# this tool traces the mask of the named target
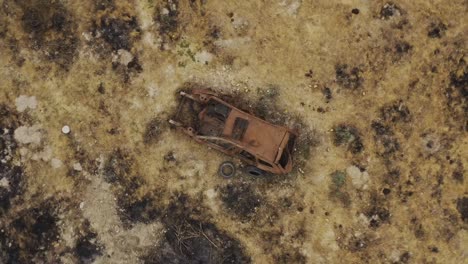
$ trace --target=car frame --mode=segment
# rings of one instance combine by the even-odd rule
[[[168,122],[173,125],[199,143],[207,145],[224,153],[231,156],[238,157],[248,165],[248,172],[253,175],[260,175],[266,172],[277,174],[285,174],[290,172],[293,167],[292,154],[298,134],[297,132],[287,127],[273,124],[233,106],[220,98],[218,94],[210,90],[202,89],[195,89],[188,93],[183,91],[179,92],[182,98],[175,116]],[[196,114],[196,117],[191,117],[194,121],[192,125],[182,124],[183,109],[186,105],[188,100],[191,106],[190,110],[191,114]]]

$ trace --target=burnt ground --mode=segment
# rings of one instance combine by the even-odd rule
[[[251,263],[251,258],[244,253],[245,251],[240,243],[224,232],[219,230],[213,223],[203,217],[201,212],[202,208],[197,205],[201,201],[190,201],[188,197],[182,194],[176,194],[164,213],[162,220],[166,230],[163,238],[161,239],[157,248],[153,249],[146,255],[141,258],[146,263],[247,263]]]
[[[467,29],[463,14],[467,7],[466,1],[300,1],[189,1],[167,0],[133,1],[107,0],[77,2],[44,0],[34,1],[0,0],[0,263],[343,263],[466,263],[468,237],[467,226],[468,72],[466,55]],[[294,155],[295,167],[290,174],[253,178],[244,174],[239,161],[197,144],[170,127],[166,122],[176,111],[179,91],[206,87],[224,94],[224,99],[273,123],[290,126],[300,132]],[[227,159],[238,165],[237,175],[230,180],[217,176],[218,165]],[[70,128],[69,134],[61,132],[65,125]],[[194,123],[196,119],[190,117],[183,121]]]

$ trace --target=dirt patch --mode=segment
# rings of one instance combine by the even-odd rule
[[[373,121],[371,125],[376,135],[380,136],[387,135],[392,135],[393,133],[393,131],[390,126],[384,124],[379,121]]]
[[[391,186],[395,186],[399,183],[401,176],[400,169],[398,168],[389,168],[387,174],[386,172],[384,178],[383,182]],[[410,195],[405,195],[408,196],[412,196]],[[401,192],[401,187],[400,190]],[[406,194],[408,194],[407,192]]]
[[[382,224],[389,223],[391,214],[387,207],[384,204],[382,197],[375,193],[372,193],[370,199],[370,207],[367,208],[364,212],[365,216],[367,216],[369,220],[369,227],[373,228],[377,228],[381,227]]]
[[[135,55],[131,61],[126,64],[127,63],[122,63],[122,61],[113,61],[112,64],[112,68],[116,73],[122,77],[123,82],[127,84],[130,82],[131,78],[143,72],[143,68],[140,63],[137,55]],[[123,50],[118,50],[121,51]],[[134,55],[129,55],[132,56]]]
[[[14,138],[14,131],[20,124],[17,113],[4,105],[0,105],[0,216],[2,216],[10,209],[12,201],[15,197],[22,193],[24,186],[23,179],[24,177],[22,168],[14,164],[13,161],[16,155],[17,144]]]
[[[147,124],[146,129],[143,136],[143,142],[146,144],[154,144],[158,142],[160,138],[160,136],[162,132],[166,127],[167,121],[164,121],[159,118],[154,118]]]
[[[458,183],[463,184],[464,182],[464,168],[463,164],[459,159],[456,164],[457,168],[453,171],[452,176],[453,179]]]
[[[118,149],[112,153],[108,159],[104,167],[104,178],[107,182],[112,183],[118,182],[118,183],[127,181],[126,179],[130,173],[132,164],[134,162],[132,158],[125,150]]]
[[[89,222],[85,221],[83,225],[83,229],[80,233],[80,235],[76,242],[75,248],[74,249],[74,253],[77,258],[79,263],[92,263],[97,257],[102,255],[103,246],[97,241],[97,234],[91,230]]]
[[[389,3],[384,4],[380,11],[380,18],[385,20],[389,20],[391,17],[396,16],[400,16],[402,13],[402,11],[399,6],[391,2],[387,2]]]
[[[376,239],[372,232],[356,232],[353,229],[347,228],[340,224],[335,224],[334,228],[338,236],[337,241],[339,247],[348,251],[356,254],[360,256],[361,260],[369,260],[365,258],[370,257],[364,253],[375,245]],[[381,255],[378,259],[382,259],[385,257]]]
[[[322,90],[322,92],[326,103],[329,103],[333,98],[332,92],[330,88],[326,87]]]
[[[0,167],[0,176],[1,174],[0,180],[4,183],[4,186],[0,186],[0,216],[4,215],[11,207],[14,198],[21,194],[24,188],[23,177],[24,179],[23,171],[21,167],[17,166],[13,166],[5,164],[1,164]]]
[[[458,198],[457,201],[456,206],[458,211],[460,215],[462,220],[466,223],[468,223],[468,197]]]
[[[310,129],[307,125],[303,124],[300,120],[296,119],[291,123],[294,123],[294,127],[299,133],[299,137],[297,138],[293,153],[292,154],[293,159],[295,168],[304,168],[311,157],[315,147],[317,147],[320,143],[319,136],[315,130]]]
[[[179,9],[178,11],[179,5],[178,0],[166,0],[162,1],[161,5],[156,9],[155,20],[159,25],[159,35],[163,38],[163,42],[161,48],[163,48],[164,43],[176,41],[180,38],[180,34],[177,33],[180,25],[179,22]]]
[[[403,56],[408,53],[413,49],[413,46],[409,43],[406,41],[399,41],[395,44],[394,48],[395,54],[396,52],[399,56]]]
[[[29,46],[36,51],[42,51],[47,59],[57,64],[64,69],[69,69],[75,59],[79,45],[79,39],[76,35],[76,25],[73,19],[73,15],[63,6],[61,2],[44,0],[39,1],[19,1],[18,4],[23,12],[21,20],[24,31],[30,36]]]
[[[396,155],[400,150],[400,145],[399,140],[395,137],[385,135],[382,137],[376,139],[380,143],[381,147],[379,151],[378,150],[379,156],[380,156],[387,160],[396,156]]]
[[[259,117],[265,120],[274,124],[284,124],[287,118],[284,114],[281,114],[280,110],[277,105],[276,101],[279,95],[279,87],[274,85],[270,85],[263,89],[257,89],[257,93],[258,99],[254,102],[250,102],[252,103],[248,105],[253,105],[253,111],[257,117]]]
[[[349,151],[354,154],[358,154],[364,150],[364,146],[360,134],[356,128],[350,125],[341,124],[334,127],[334,142],[336,146],[346,146]]]
[[[363,251],[370,246],[370,242],[368,236],[364,236],[366,235],[357,237],[356,236],[352,236],[347,245],[346,249],[350,251],[351,252],[358,252]]]
[[[119,213],[121,220],[128,225],[138,223],[143,223],[148,224],[158,219],[161,214],[160,207],[153,198],[151,194],[146,194],[143,198],[137,199],[127,192],[123,197],[117,199],[118,204],[121,209]]]
[[[396,157],[401,148],[400,142],[402,139],[396,135],[395,130],[400,130],[404,131],[404,135],[408,136],[412,132],[408,125],[412,120],[411,112],[404,102],[401,99],[387,104],[380,108],[380,119],[372,122],[371,126],[375,134],[374,140],[379,143],[378,154],[387,161]]]
[[[141,258],[146,263],[164,263],[168,261],[172,263],[250,263],[250,257],[246,256],[242,245],[223,231],[219,230],[216,226],[208,221],[204,221],[202,212],[199,207],[202,202],[194,202],[184,195],[177,195],[165,211],[163,222],[166,227],[165,237],[160,243],[157,249],[153,250],[147,255]]]
[[[442,38],[445,34],[446,29],[447,31],[447,27],[444,23],[440,22],[433,22],[429,25],[428,30],[428,34],[427,32],[428,37],[433,38]]]
[[[335,171],[335,172],[331,174],[331,179],[329,197],[334,201],[340,202],[343,206],[347,208],[350,207],[352,201],[350,196],[346,190],[345,188],[346,186],[346,173],[342,171]]]
[[[409,261],[411,257],[411,256],[410,252],[406,251],[407,252],[402,253],[399,258],[399,263],[409,263]]]
[[[339,64],[335,66],[336,82],[341,86],[344,88],[354,90],[358,88],[363,84],[364,80],[361,75],[362,72],[360,68],[356,67],[350,67],[346,64]]]
[[[120,8],[116,8],[112,1],[104,1],[96,5],[96,17],[90,29],[93,37],[90,44],[97,56],[109,63],[112,57],[112,69],[123,78],[124,83],[129,83],[131,77],[143,72],[143,67],[140,59],[140,55],[134,48],[134,43],[141,38],[141,28],[138,22],[137,16],[130,10]]]
[[[128,15],[121,18],[114,18],[111,16],[105,16],[101,18],[98,22],[95,22],[93,33],[94,36],[100,36],[109,44],[113,51],[117,51],[121,49],[130,51],[137,36],[139,36],[140,30],[136,17]]]
[[[255,191],[250,184],[242,182],[237,183],[225,185],[220,192],[222,201],[227,210],[231,212],[238,217],[243,221],[249,221],[254,217],[256,212],[261,205],[261,198]]]
[[[447,99],[447,104],[450,110],[449,114],[452,118],[458,127],[460,127],[462,131],[468,131],[468,66],[464,58],[460,58],[457,62],[457,64],[454,68],[450,73],[449,79],[450,79],[449,85],[444,94]]]
[[[413,232],[416,238],[420,240],[423,240],[425,236],[425,231],[423,226],[421,222],[417,217],[413,217],[410,221],[411,225],[410,224],[410,228]]]
[[[1,258],[7,263],[48,262],[57,262],[56,255],[49,252],[54,250],[53,245],[58,239],[59,231],[57,222],[59,220],[53,206],[54,201],[46,201],[36,207],[21,211],[18,216],[11,221],[8,226],[3,225],[2,228],[4,235],[0,236],[0,244],[1,248],[8,248],[8,251],[3,251]]]
[[[274,257],[275,261],[275,263],[282,264],[294,263],[303,264],[307,263],[307,258],[297,250],[291,250],[280,255]]]
[[[402,100],[399,100],[382,107],[380,110],[381,114],[381,118],[383,121],[393,123],[402,122],[406,123],[411,121],[411,117],[409,109],[404,103]]]
[[[264,231],[260,233],[262,241],[267,241],[267,243],[261,244],[266,255],[271,255],[275,263],[280,263],[284,264],[289,263],[307,263],[307,259],[301,251],[300,247],[305,242],[306,236],[303,224],[300,224],[295,228],[286,233],[283,229],[276,224],[271,225],[277,228]]]
[[[120,218],[126,228],[130,228],[133,224],[140,223],[145,223],[147,224],[155,220],[160,214],[159,207],[155,204],[154,195],[150,193],[140,197],[138,195],[138,191],[144,183],[142,177],[140,177],[134,167],[134,158],[126,150],[118,149],[109,156],[109,157],[105,164],[103,174],[105,180],[113,185],[112,190],[117,199],[118,210]]]

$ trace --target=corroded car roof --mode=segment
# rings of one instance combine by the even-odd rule
[[[283,127],[274,125],[252,115],[242,111],[223,101],[218,99],[220,101],[232,107],[232,109],[226,121],[225,126],[223,131],[223,135],[232,138],[235,120],[239,117],[248,121],[248,125],[243,136],[240,140],[240,145],[244,146],[244,149],[272,163],[274,162],[280,146],[289,129]]]

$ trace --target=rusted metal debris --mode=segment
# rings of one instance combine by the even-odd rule
[[[223,152],[228,155],[240,158],[244,162],[249,165],[247,170],[250,174],[258,176],[266,172],[277,174],[284,174],[290,172],[293,166],[291,154],[292,154],[298,133],[286,127],[275,125],[243,111],[222,100],[218,94],[209,90],[194,90],[189,93],[181,92],[182,100],[175,116],[169,122],[183,132],[191,137],[196,141]]]

